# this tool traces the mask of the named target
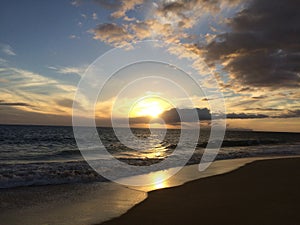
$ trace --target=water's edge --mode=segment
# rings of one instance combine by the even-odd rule
[[[122,215],[135,205],[141,202],[147,198],[147,192],[157,190],[163,188],[175,187],[193,180],[223,174],[237,169],[257,160],[265,160],[279,158],[290,158],[294,156],[287,156],[285,157],[273,157],[245,158],[225,160],[220,160],[213,162],[209,168],[203,172],[198,172],[198,165],[192,165],[186,166],[180,170],[177,174],[166,181],[162,182],[163,176],[169,173],[171,169],[163,171],[159,171],[148,174],[125,178],[133,181],[137,179],[147,179],[150,181],[155,181],[153,185],[141,187],[130,186],[126,187],[112,182],[100,182],[81,184],[71,184],[28,187],[16,188],[4,190],[0,190],[0,220],[3,224],[18,225],[46,224],[83,225],[98,224],[111,219]]]

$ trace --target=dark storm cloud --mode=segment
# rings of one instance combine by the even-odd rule
[[[300,86],[300,15],[299,11],[300,7],[300,0],[294,0],[276,1],[270,0],[250,0],[247,8],[243,10],[227,22],[232,31],[218,35],[215,40],[205,47],[206,51],[205,56],[208,62],[212,64],[220,61],[224,63],[226,69],[230,74],[233,80],[246,86],[265,87],[290,87],[294,88]]]

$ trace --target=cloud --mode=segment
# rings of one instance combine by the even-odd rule
[[[103,24],[100,24],[94,29],[90,31],[94,34],[94,39],[99,40],[100,40],[106,43],[113,44],[115,43],[118,46],[124,45],[131,41],[133,38],[133,36],[129,33],[127,31],[125,27],[121,25],[120,26],[113,23],[107,23]]]
[[[275,88],[280,88],[284,87],[291,88],[296,88],[300,86],[300,25],[300,16],[299,12],[300,2],[293,0],[280,1],[264,0],[251,0],[246,8],[227,21],[230,31],[217,35],[215,39],[205,47],[205,55],[207,62],[211,64],[221,63],[229,74],[233,83],[238,83],[247,86]]]
[[[209,12],[214,13],[223,9],[225,5],[229,7],[236,5],[241,0],[224,0],[226,1],[216,0],[211,1],[203,0],[188,0],[166,1],[153,2],[144,0],[129,0],[125,1],[119,0],[93,0],[103,7],[112,11],[111,16],[115,19],[119,19],[118,24],[112,23],[101,24],[91,31],[94,35],[94,39],[100,40],[114,46],[122,46],[127,43],[133,41],[139,41],[150,38],[160,39],[167,42],[179,43],[183,39],[189,39],[197,37],[184,31],[191,28],[199,22],[199,18],[205,16]],[[139,15],[137,6],[147,8],[148,15],[144,19],[128,18],[126,13],[132,10],[135,10],[135,15]]]
[[[122,1],[122,3],[118,9],[118,10],[111,14],[113,18],[120,18],[125,16],[128,11],[132,10],[138,5],[142,4],[145,1],[143,0],[125,0],[127,1]]]
[[[73,0],[71,3],[71,5],[75,6],[76,7],[77,7],[82,4],[83,0]]]
[[[33,105],[27,104],[29,103],[19,102],[5,102],[4,100],[0,100],[0,106],[26,106],[30,107]]]
[[[295,118],[300,117],[300,110],[288,110],[287,112],[283,113],[278,116],[274,116],[274,118]]]
[[[159,115],[159,118],[163,119],[166,124],[172,125],[180,123],[190,123],[202,121],[210,121],[212,118],[212,114],[211,114],[209,109],[205,108],[183,109],[173,108],[171,109],[166,111]],[[249,113],[250,114],[242,113],[230,113],[226,115],[227,120],[228,119],[258,119],[271,118],[269,115]],[[156,119],[152,119],[148,117],[139,117],[135,118],[130,118],[131,125],[132,124],[146,124],[150,122],[156,122],[160,123],[160,121]],[[195,119],[195,112],[197,116]],[[217,117],[218,119],[218,115],[214,115]],[[181,117],[179,115],[180,113]]]
[[[63,74],[75,74],[80,76],[84,76],[82,75],[84,74],[87,67],[88,66],[72,67],[68,67],[58,66],[60,67],[53,66],[49,66],[46,68],[53,70],[54,70],[58,73]]]
[[[250,119],[265,118],[269,118],[269,116],[264,114],[253,114],[237,113],[230,113],[226,115],[227,119]]]
[[[21,108],[16,108],[8,106],[4,108],[1,108],[1,112],[0,123],[3,124],[25,124],[46,125],[72,125],[72,120],[71,122],[72,117],[68,116],[59,115],[47,114],[36,112],[22,110]]]
[[[98,26],[90,31],[94,35],[93,38],[116,47],[129,45],[133,42],[143,40],[150,38],[161,39],[167,42],[173,42],[178,43],[180,38],[185,38],[185,33],[175,35],[175,31],[171,24],[167,23],[162,23],[155,19],[149,19],[144,21],[139,21],[132,23],[128,24],[118,25],[114,23],[107,23],[98,25]]]
[[[0,65],[7,65],[8,61],[6,59],[0,58]]]
[[[84,109],[81,105],[81,104],[72,99],[66,98],[61,98],[63,99],[59,99],[54,102],[59,106],[60,106],[71,109],[73,107],[73,103],[76,103],[76,109],[84,110]]]
[[[167,39],[171,37],[174,38],[174,30],[171,24],[167,23],[162,23],[155,19],[149,19],[142,22],[138,22],[134,24],[131,24],[130,29],[132,29],[134,36],[141,40],[151,37],[160,38],[158,37]]]
[[[73,34],[71,35],[69,35],[69,39],[79,39],[79,37]]]
[[[5,110],[9,105],[12,109],[15,106],[26,106],[23,111],[33,111],[37,112],[50,113],[65,114],[70,112],[65,112],[56,104],[52,103],[61,96],[65,96],[65,98],[72,98],[76,90],[76,87],[72,85],[64,84],[57,80],[30,71],[12,67],[4,67],[0,69],[0,73],[1,79],[6,82],[0,82],[0,93],[1,99],[5,99],[1,103],[2,106],[6,105]]]
[[[68,99],[64,98],[65,99],[60,99],[55,102],[60,106],[68,108],[72,108],[73,104],[73,100],[72,99]]]
[[[160,116],[166,123],[171,124],[181,122],[196,122],[195,119],[200,120],[209,120],[211,119],[211,115],[209,110],[206,108],[201,109],[197,108],[193,109],[179,109],[173,108],[169,110],[162,113]],[[195,112],[198,117],[196,119],[195,116]],[[181,115],[181,119],[180,117],[179,115]]]
[[[5,107],[0,108],[1,115],[0,118],[0,124],[27,124],[32,125],[30,124],[41,125],[56,125],[60,126],[61,125],[72,126],[72,117],[69,113],[69,115],[63,114],[62,115],[51,113],[46,113],[30,111],[25,111],[24,108],[16,108],[9,106]],[[103,118],[96,118],[95,122],[96,122],[97,126],[111,126],[111,119]],[[77,121],[81,121],[81,125],[85,126],[89,124],[89,119],[86,117],[77,117]]]
[[[164,0],[166,1],[161,1],[156,4],[156,9],[154,13],[157,17],[172,24],[176,30],[193,28],[197,23],[198,25],[202,19],[209,14],[214,16],[223,11],[223,9],[228,10],[232,7],[236,6],[242,1],[238,0],[184,0],[170,1]]]
[[[48,78],[36,73],[18,68],[12,67],[2,67],[0,71],[1,78],[5,79],[8,81],[6,83],[2,83],[1,82],[0,87],[5,88],[9,88],[13,89],[18,88],[33,87],[38,86],[40,87],[44,85],[51,85],[58,84],[58,82],[50,78]]]
[[[168,1],[164,0],[166,1],[161,1],[157,6],[157,11],[167,17],[169,13],[170,16],[174,16],[176,15],[182,18],[186,18],[190,17],[194,19],[195,18],[201,16],[199,13],[202,14],[199,12],[205,13],[209,12],[214,14],[219,12],[224,8],[228,8],[233,7],[237,5],[242,1],[238,0],[186,0]]]
[[[98,18],[98,17],[96,13],[93,13],[92,16],[93,20],[97,20]]]
[[[0,51],[9,56],[16,56],[16,54],[11,46],[6,44],[0,44]]]
[[[277,112],[278,111],[282,111],[282,109],[272,108],[246,108],[243,110],[252,111],[272,111]]]
[[[265,99],[267,96],[261,95],[259,96],[253,96],[250,98],[257,100]]]
[[[125,17],[127,12],[134,9],[137,5],[140,5],[144,3],[144,0],[94,0],[94,1],[107,9],[114,10],[114,12],[110,15],[114,18],[118,18]]]

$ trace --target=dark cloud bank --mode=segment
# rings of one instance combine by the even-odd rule
[[[159,118],[163,119],[166,124],[177,124],[181,122],[190,122],[207,121],[211,121],[212,115],[209,109],[205,108],[183,109],[173,108],[166,111],[161,114]],[[276,118],[295,118],[300,117],[300,110],[289,110],[276,116],[270,116],[265,114],[243,113],[230,113],[226,114],[226,119],[253,119]],[[136,118],[130,118],[130,124],[141,124],[150,122],[150,117],[138,117]],[[152,122],[156,122],[160,123],[160,121],[153,119]],[[216,119],[221,118],[217,115],[214,115]],[[194,116],[196,112],[197,118],[194,117]],[[179,113],[181,116],[180,118]]]
[[[181,122],[191,122],[206,121],[210,121],[212,117],[212,115],[209,109],[205,108],[183,109],[173,108],[171,109],[166,111],[162,113],[159,117],[159,118],[163,119],[165,123],[170,124],[177,124]],[[226,118],[231,119],[252,119],[267,118],[271,118],[267,115],[263,114],[256,114],[248,113],[250,114],[242,113],[230,113],[226,115]],[[136,124],[147,123],[151,120],[147,117],[139,117],[137,118],[131,118],[130,121],[132,124]],[[220,116],[216,115],[215,114],[215,118],[220,118]],[[157,121],[154,118],[152,121],[153,122]],[[286,117],[286,114],[282,116]],[[157,120],[158,123],[161,121]],[[181,117],[179,115],[180,113]],[[279,118],[281,118],[280,115]],[[197,115],[196,117],[194,116]]]
[[[240,12],[234,17],[228,21],[228,25],[231,30],[225,33],[219,34],[215,40],[205,47],[205,56],[209,64],[220,62],[225,63],[225,70],[229,72],[234,81],[246,86],[280,88],[296,88],[300,86],[300,17],[299,8],[300,10],[300,0],[294,0],[274,1],[272,0],[251,0],[246,8]]]

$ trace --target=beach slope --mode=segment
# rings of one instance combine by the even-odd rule
[[[130,225],[146,224],[175,225],[190,224],[217,225],[251,225],[255,224],[264,225],[291,225],[300,224],[300,158],[292,158],[290,159],[278,159],[259,161],[254,162],[234,171],[224,174],[192,181],[178,187],[163,189],[150,192],[148,198],[128,211],[127,213],[118,218],[102,223],[102,225]]]

